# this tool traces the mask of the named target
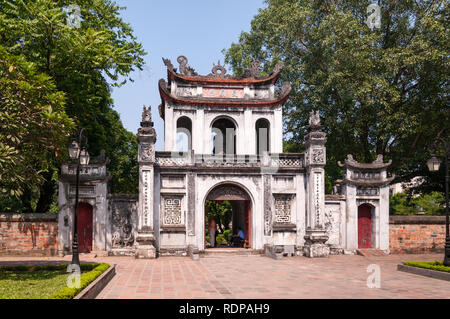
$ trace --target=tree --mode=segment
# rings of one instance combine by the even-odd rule
[[[267,74],[277,62],[283,61],[282,80],[291,82],[293,89],[290,99],[284,107],[286,151],[301,151],[310,110],[319,110],[328,136],[326,171],[332,181],[343,176],[336,163],[350,153],[360,161],[368,162],[374,160],[377,154],[384,154],[385,158],[394,160],[391,169],[397,176],[396,181],[405,181],[415,176],[430,176],[425,165],[429,155],[427,147],[434,137],[445,134],[450,118],[448,106],[448,76],[449,72],[448,29],[445,24],[449,6],[447,1],[383,1],[381,5],[381,28],[372,30],[366,25],[367,7],[372,1],[341,0],[331,1],[303,0],[266,0],[267,7],[260,10],[251,23],[251,31],[241,33],[238,43],[234,43],[225,52],[226,62],[230,64],[236,75],[242,74],[255,58],[263,63],[262,74]]]
[[[47,75],[37,73],[34,65],[23,58],[10,55],[4,47],[0,46],[0,191],[1,211],[12,209],[15,201],[7,199],[12,197],[19,198],[28,189],[27,185],[40,185],[43,178],[41,172],[48,169],[49,159],[61,157],[66,147],[66,140],[73,126],[73,122],[64,111],[64,94],[56,90],[54,83]]]
[[[232,220],[232,207],[229,201],[215,201],[207,200],[205,206],[205,216],[207,222],[211,218],[213,218],[219,227],[221,234],[225,230],[229,229],[229,225]]]
[[[112,109],[113,102],[111,96],[109,81],[116,87],[131,79],[127,76],[136,69],[142,70],[144,51],[141,44],[137,42],[131,27],[120,18],[120,7],[110,0],[97,0],[60,1],[46,0],[31,1],[21,0],[15,1],[8,0],[0,2],[0,44],[6,47],[11,54],[22,55],[35,64],[39,72],[44,72],[54,79],[57,89],[65,93],[66,99],[66,112],[74,121],[77,128],[86,127],[89,136],[88,151],[94,157],[104,148],[111,161],[108,168],[112,175],[111,192],[137,193],[138,183],[137,142],[135,135],[124,129],[117,112]],[[39,198],[36,211],[42,212],[48,210],[57,189],[54,171],[59,169],[59,162],[51,161],[48,169],[42,172],[45,182],[39,186]],[[79,28],[68,25],[69,13],[67,9],[70,4],[75,4],[80,8],[81,22]]]

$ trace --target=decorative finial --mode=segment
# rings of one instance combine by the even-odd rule
[[[148,127],[153,126],[153,124],[151,116],[151,107],[150,105],[147,109],[144,104],[143,108],[142,117],[141,127]]]
[[[310,114],[309,122],[309,126],[314,127],[320,126],[320,118],[319,111],[311,111]]]

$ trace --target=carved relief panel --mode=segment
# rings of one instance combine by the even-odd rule
[[[147,143],[140,143],[139,146],[139,160],[142,161],[147,161],[154,162],[155,160],[155,154],[153,148],[154,147],[153,144]]]
[[[291,223],[291,213],[292,199],[294,195],[290,194],[276,194],[274,196],[275,218],[275,223]]]
[[[163,225],[183,225],[182,216],[182,201],[183,195],[166,195],[162,197],[162,215]]]
[[[137,214],[137,201],[122,201],[111,201],[111,205],[110,209],[112,216],[111,215],[112,244],[112,248],[124,248],[133,246],[134,243],[135,217]]]

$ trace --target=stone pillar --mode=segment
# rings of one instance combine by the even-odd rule
[[[136,258],[156,258],[156,250],[154,244],[155,240],[154,231],[154,177],[155,149],[156,135],[151,118],[151,110],[150,105],[147,109],[144,105],[142,116],[141,128],[138,129],[137,137],[139,145],[138,152],[139,174],[139,194],[138,217],[138,232],[135,244],[136,246]]]
[[[305,159],[305,163],[307,170],[307,213],[304,251],[304,255],[310,257],[328,257],[330,250],[329,246],[325,244],[328,239],[328,235],[326,231],[324,223],[325,203],[325,172],[324,168],[326,163],[326,150],[325,146],[326,140],[326,134],[321,131],[319,112],[310,112],[309,128],[309,132],[306,137],[305,142],[306,150]]]

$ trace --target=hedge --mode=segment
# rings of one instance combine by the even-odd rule
[[[69,264],[63,264],[59,265],[29,265],[7,266],[0,266],[0,271],[36,271],[47,270],[51,271],[62,270],[66,270],[68,265]],[[80,267],[81,271],[89,271],[100,265],[97,263],[93,264],[81,264]]]
[[[80,282],[80,288],[72,288],[66,287],[62,289],[53,295],[50,299],[72,299],[98,277],[110,267],[110,265],[105,263],[97,265],[94,269],[88,272],[81,275]],[[80,266],[85,266],[84,264]]]
[[[439,271],[448,272],[450,273],[450,267],[446,266],[444,266],[442,261],[433,261],[429,262],[419,261],[408,261],[404,262],[404,265],[422,268]]]

